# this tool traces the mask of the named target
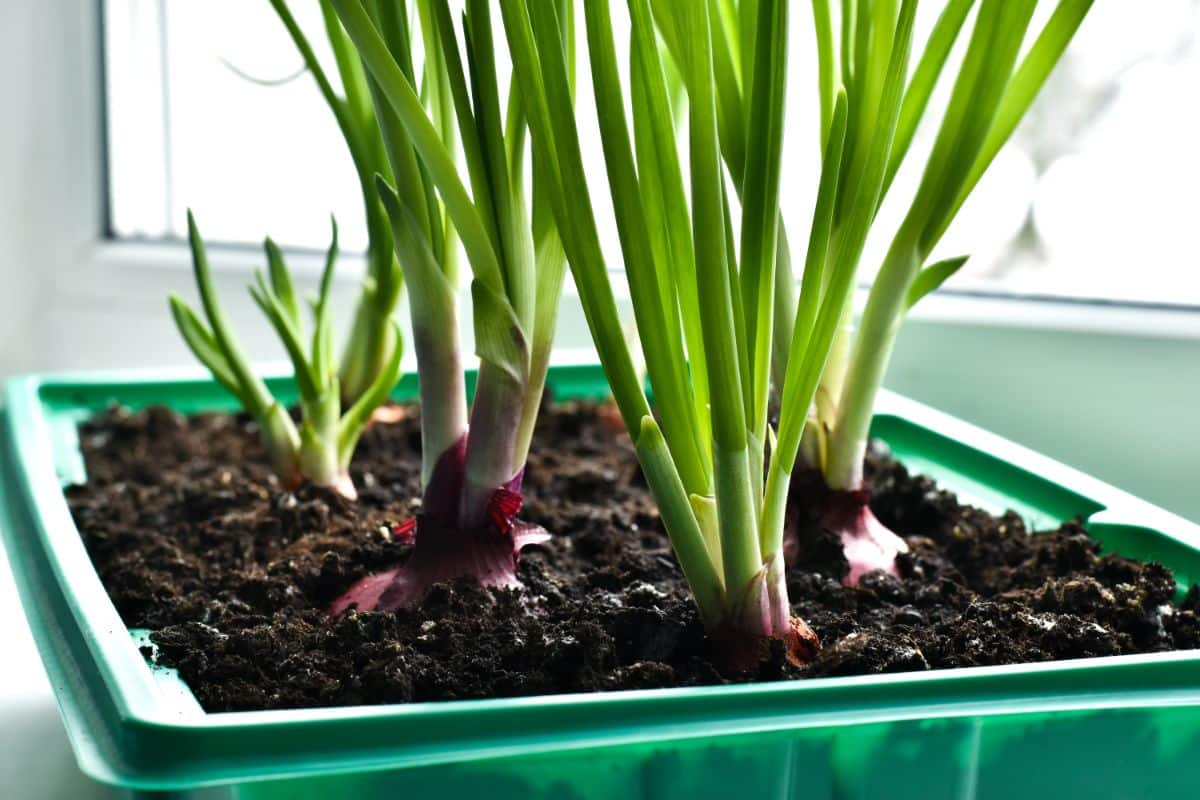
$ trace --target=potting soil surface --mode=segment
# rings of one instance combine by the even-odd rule
[[[627,436],[615,427],[611,408],[572,402],[545,407],[525,475],[523,517],[554,534],[547,543],[525,549],[519,567],[520,590],[484,590],[468,579],[437,586],[421,605],[398,611],[327,616],[327,605],[360,577],[404,562],[412,546],[400,532],[420,506],[420,426],[416,406],[396,406],[399,421],[367,428],[350,471],[361,495],[356,503],[312,486],[287,491],[270,472],[252,422],[238,414],[181,415],[160,406],[134,412],[112,407],[80,427],[89,482],[66,490],[71,511],[103,582],[126,625],[153,631],[146,658],[177,669],[207,711],[310,707],[533,695],[928,670],[1194,648],[1200,645],[1200,595],[1195,588],[1178,604],[1170,570],[1101,552],[1077,521],[1032,535],[1015,513],[997,517],[966,505],[873,447],[866,463],[872,510],[911,547],[898,561],[899,576],[872,572],[854,589],[840,583],[848,567],[834,538],[809,520],[812,492],[794,492],[788,527],[799,554],[786,575],[794,613],[812,625],[823,645],[811,665],[796,668],[775,646],[749,674],[725,675],[712,663],[704,632]]]

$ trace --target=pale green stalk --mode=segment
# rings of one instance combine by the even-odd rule
[[[299,429],[251,367],[222,310],[215,293],[202,240],[190,211],[187,218],[195,275],[208,325],[176,295],[170,296],[171,309],[181,334],[198,359],[208,367],[216,379],[234,394],[258,424],[265,445],[278,476],[291,487],[303,480],[338,490],[349,497],[356,496],[348,471],[356,442],[371,413],[387,396],[399,377],[401,350],[394,348],[388,363],[358,400],[343,413],[339,383],[332,357],[332,328],[328,300],[337,253],[337,225],[321,279],[319,293],[312,306],[313,334],[307,338],[299,301],[281,250],[269,239],[265,241],[268,271],[256,273],[256,282],[250,288],[251,295],[278,334],[291,361],[300,398],[301,422]]]

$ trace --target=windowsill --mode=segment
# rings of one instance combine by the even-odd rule
[[[1023,328],[1034,330],[1051,330],[1160,338],[1200,339],[1200,308],[1141,304],[1127,304],[1116,301],[1065,298],[1006,296],[999,294],[963,293],[944,291],[925,297],[909,316],[920,321]]]
[[[101,239],[96,241],[74,267],[71,280],[62,282],[61,292],[77,300],[118,299],[141,301],[155,295],[160,302],[168,290],[187,290],[192,287],[190,250],[184,243],[176,241],[150,241]],[[266,259],[261,249],[253,247],[214,245],[206,248],[210,268],[219,291],[229,284],[244,287],[256,270],[265,267]],[[298,285],[305,288],[315,288],[324,265],[325,253],[285,251],[287,263]],[[341,286],[355,285],[360,281],[365,267],[363,256],[353,253],[340,253],[338,259],[334,282]]]
[[[1027,297],[941,291],[923,300],[909,316],[919,322],[1192,340],[1200,340],[1200,308],[1130,304],[1111,301],[1045,297]],[[76,300],[106,300],[141,305],[146,302],[161,303],[167,292],[191,289],[191,260],[188,248],[178,241],[127,241],[99,240],[74,269],[72,280],[62,282],[62,292]],[[251,246],[214,246],[208,248],[209,262],[219,290],[239,291],[248,282],[253,271],[266,263],[260,249]],[[324,265],[324,253],[298,249],[284,254],[300,287],[314,288]],[[365,262],[360,254],[340,253],[334,280],[343,292],[360,282]],[[613,280],[614,293],[623,313],[628,312],[629,295],[624,280]],[[568,298],[577,297],[573,283],[567,281],[564,288]],[[856,305],[861,306],[867,293],[860,290]],[[563,306],[578,309],[578,301]]]

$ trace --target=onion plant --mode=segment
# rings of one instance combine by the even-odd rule
[[[400,375],[401,349],[393,346],[388,363],[378,371],[372,384],[347,408],[343,409],[333,354],[332,326],[329,297],[337,254],[336,221],[317,296],[312,300],[313,332],[307,337],[296,290],[280,249],[268,238],[264,245],[268,263],[267,277],[259,270],[249,292],[279,336],[292,363],[300,401],[301,420],[298,426],[251,366],[221,306],[214,287],[203,242],[191,211],[188,212],[188,231],[195,277],[207,323],[185,302],[173,293],[169,302],[177,327],[194,354],[239,401],[257,424],[274,469],[287,487],[293,487],[304,481],[334,489],[350,499],[357,495],[347,470],[358,439],[373,411],[386,399]],[[401,341],[396,329],[393,341]]]
[[[366,272],[338,369],[340,389],[344,399],[350,404],[364,394],[402,346],[391,321],[402,290],[402,274],[394,254],[390,226],[376,187],[375,174],[392,179],[381,130],[373,107],[368,76],[328,0],[320,0],[325,34],[333,56],[341,90],[340,95],[285,0],[270,0],[271,5],[287,32],[336,121],[352,160],[362,195],[368,236]]]
[[[622,83],[607,0],[585,3],[588,49],[609,186],[636,323],[658,416],[652,415],[619,322],[584,171],[579,135],[570,102],[561,26],[552,7],[537,0],[503,0],[500,4],[536,153],[547,163],[546,182],[558,227],[603,366],[703,621],[713,636],[745,643],[784,639],[793,658],[803,660],[816,644],[812,630],[790,614],[782,556],[784,515],[790,479],[809,408],[844,305],[852,290],[853,268],[878,203],[893,124],[880,124],[858,197],[853,198],[846,247],[827,260],[828,220],[841,165],[848,110],[845,95],[835,96],[807,262],[807,305],[794,321],[777,431],[768,422],[779,232],[779,199],[787,58],[788,4],[782,0],[754,3],[744,106],[745,146],[740,172],[741,218],[736,230],[719,135],[717,56],[711,42],[719,4],[662,3],[656,16],[649,0],[630,0],[629,79]],[[878,99],[884,122],[898,116],[916,3],[908,0],[889,42],[890,62]],[[679,73],[687,101],[686,115],[674,115],[666,75]],[[736,660],[757,651],[741,645],[721,649]],[[658,45],[655,16],[672,53],[666,57]]]
[[[951,0],[946,2],[903,93],[899,115],[893,118],[878,99],[893,77],[892,41],[905,13],[896,0],[845,0],[841,3],[840,34],[836,42],[829,0],[814,0],[822,142],[841,137],[834,120],[839,91],[848,99],[843,151],[826,222],[830,233],[819,257],[833,262],[861,249],[855,225],[856,201],[865,192],[876,194],[880,204],[910,149],[917,127],[927,115],[930,98],[974,6],[977,11],[941,122],[918,187],[872,285],[856,333],[850,327],[851,311],[847,303],[815,403],[801,458],[803,467],[818,470],[829,490],[820,524],[840,536],[849,565],[848,584],[874,569],[895,570],[895,556],[906,549],[905,543],[872,515],[863,479],[863,461],[874,404],[901,324],[909,308],[952,276],[968,259],[964,256],[930,263],[930,255],[970,193],[1016,127],[1092,5],[1092,0],[1058,0],[1049,20],[1023,56],[1019,58],[1038,0]],[[806,270],[797,303],[791,292],[777,295],[779,318],[812,316],[814,278]],[[881,184],[870,170],[882,134],[891,142]]]
[[[490,587],[515,586],[517,555],[525,544],[545,538],[545,532],[517,521],[523,472],[543,391],[566,261],[547,203],[540,157],[527,166],[527,128],[518,83],[513,83],[502,111],[490,0],[467,0],[460,43],[446,0],[417,0],[415,19],[424,56],[420,81],[414,63],[415,41],[406,2],[391,0],[330,0],[367,72],[392,176],[377,177],[378,189],[390,220],[393,242],[411,294],[413,345],[417,361],[422,415],[423,505],[416,523],[414,551],[402,567],[363,580],[335,602],[331,611],[387,609],[418,602],[432,583],[467,575]],[[456,250],[460,240],[471,270],[471,306],[479,368],[469,418],[458,323]],[[546,2],[561,15],[560,39],[569,42],[573,23],[567,2]],[[457,165],[455,141],[460,141],[466,176]]]

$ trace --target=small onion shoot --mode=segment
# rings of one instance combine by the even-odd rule
[[[356,444],[373,411],[387,399],[400,374],[401,349],[394,346],[387,364],[376,374],[374,382],[351,404],[344,408],[334,361],[331,313],[329,299],[338,247],[336,223],[317,294],[311,304],[313,332],[306,335],[300,302],[281,250],[268,238],[264,245],[269,267],[265,276],[261,270],[248,290],[278,335],[290,359],[300,400],[301,421],[298,426],[252,367],[223,310],[215,290],[205,248],[194,218],[189,210],[188,227],[194,274],[202,303],[204,319],[176,294],[170,295],[170,305],[178,330],[194,354],[223,386],[235,396],[256,423],[274,469],[286,487],[293,488],[305,481],[337,491],[351,500],[357,496],[348,469]],[[399,343],[398,329],[392,333]]]

